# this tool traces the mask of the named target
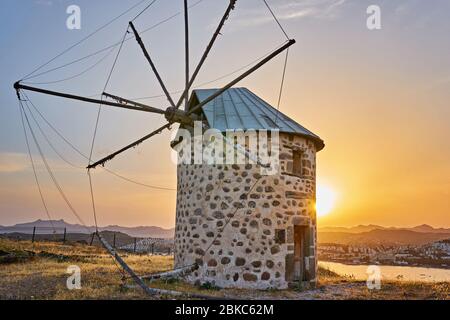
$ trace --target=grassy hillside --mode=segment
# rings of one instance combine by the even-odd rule
[[[102,248],[95,246],[90,246],[78,243],[68,243],[64,245],[60,243],[20,241],[0,239],[0,299],[156,299],[168,297],[147,297],[139,288],[132,288],[133,284],[129,279],[125,279],[110,256]],[[384,282],[381,290],[377,291],[368,290],[365,283],[337,275],[327,270],[319,269],[319,288],[306,291],[292,289],[279,291],[271,290],[266,291],[205,288],[192,286],[180,280],[154,282],[151,286],[183,291],[193,291],[216,296],[240,297],[251,299],[449,299],[450,289],[450,283],[427,284],[423,283],[391,282]],[[157,256],[122,254],[127,263],[140,275],[153,273],[171,269],[174,263],[171,256]],[[70,290],[66,289],[67,269],[69,265],[77,265],[81,268],[82,290]]]

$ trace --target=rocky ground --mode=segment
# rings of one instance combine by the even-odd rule
[[[140,289],[136,288],[131,280],[124,276],[111,257],[101,248],[78,243],[70,243],[15,241],[0,238],[0,299],[164,299],[170,297],[148,297]],[[219,297],[254,299],[414,299],[450,299],[450,283],[414,283],[394,281],[382,283],[381,290],[369,290],[364,282],[358,282],[353,279],[340,276],[327,270],[319,269],[319,285],[313,290],[292,289],[288,290],[268,290],[264,291],[250,290],[222,289],[209,285],[198,287],[187,284],[180,280],[159,281],[151,283],[152,287],[189,292],[194,292]],[[173,265],[172,257],[129,254],[124,253],[121,257],[140,275],[155,273],[171,269]],[[78,290],[68,290],[66,284],[68,276],[67,268],[72,265],[80,266],[82,288]]]

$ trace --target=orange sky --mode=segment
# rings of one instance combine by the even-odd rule
[[[384,6],[383,30],[369,32],[365,27],[365,7],[361,2],[345,1],[330,13],[283,16],[282,21],[298,43],[291,51],[281,111],[317,134],[325,141],[327,147],[318,154],[318,183],[330,186],[337,195],[334,210],[318,221],[322,225],[336,225],[377,224],[389,226],[411,226],[426,223],[435,226],[450,227],[450,146],[448,142],[450,111],[450,45],[446,42],[450,23],[437,10],[402,1]],[[11,106],[12,113],[3,127],[0,154],[0,224],[12,224],[44,217],[27,156],[13,92],[9,85],[24,72],[17,70],[15,77],[1,83],[9,95],[3,103]],[[99,224],[174,226],[175,192],[148,189],[122,181],[99,170],[93,173]],[[257,19],[262,13],[247,4],[232,18],[198,82],[214,79],[255,59],[283,41],[276,26],[269,21]],[[149,184],[170,187],[176,187],[176,169],[170,159],[170,133],[157,137],[109,163],[107,167]],[[163,122],[158,116],[108,109],[103,114],[94,158],[98,158],[146,134]],[[50,119],[84,150],[88,150],[97,109],[70,102],[63,106],[52,98],[33,95],[33,100]],[[135,44],[131,40],[125,49],[110,91],[127,97],[146,96],[160,93]],[[70,168],[48,150],[50,161],[67,194],[87,223],[93,224],[87,177],[84,171]],[[181,56],[165,57],[172,50],[160,34],[148,34],[143,40],[155,40],[155,54],[172,90],[181,85],[182,51],[179,43],[173,44]],[[278,59],[241,84],[275,105],[283,58]],[[60,199],[40,166],[39,172],[53,218],[76,222]],[[195,54],[199,54],[211,30],[198,22],[192,29],[204,35],[193,40]],[[93,83],[99,88],[105,76],[94,76],[71,91],[88,94]],[[210,15],[224,8],[208,2],[197,14],[215,25]],[[59,144],[70,158],[84,166],[84,161]],[[150,104],[160,107],[167,106],[163,100],[149,100]],[[255,25],[244,23],[250,15],[256,21]],[[72,114],[70,124],[63,121],[66,114]],[[167,28],[178,28],[180,20]],[[232,78],[208,86],[219,86]],[[28,71],[39,62],[31,61]],[[68,83],[57,88],[67,91]],[[48,52],[37,61],[52,55]],[[280,4],[279,13],[287,9]],[[327,8],[316,7],[319,13]],[[174,67],[169,61],[179,61]],[[170,7],[163,12],[170,13]],[[171,35],[181,35],[174,31]]]

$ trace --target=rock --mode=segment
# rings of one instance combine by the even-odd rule
[[[267,272],[263,272],[261,276],[261,280],[262,280],[266,281],[270,279],[270,273]]]
[[[237,266],[241,266],[245,265],[246,261],[245,258],[237,257],[235,261],[235,265]]]
[[[244,273],[243,275],[243,279],[246,281],[253,282],[257,281],[257,276],[253,274],[249,273]]]
[[[258,229],[259,227],[259,225],[257,221],[256,220],[252,220],[249,225],[251,225],[249,226],[253,229]]]
[[[271,250],[271,254],[274,255],[280,252],[280,247],[277,245],[276,245],[272,247]]]
[[[220,211],[216,211],[213,213],[213,217],[217,219],[223,219],[225,217],[223,213]]]
[[[214,259],[212,259],[208,261],[208,267],[216,267],[217,265],[217,261]]]
[[[240,209],[244,208],[244,205],[240,202],[234,202],[233,205],[234,208]]]
[[[286,198],[295,199],[303,199],[307,198],[307,194],[305,193],[293,191],[286,191],[285,194]]]
[[[200,248],[196,248],[195,251],[196,254],[200,255],[204,255],[205,252]]]

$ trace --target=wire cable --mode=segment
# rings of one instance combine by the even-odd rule
[[[279,112],[282,97],[285,79],[287,66],[288,62],[289,52],[289,47],[286,51],[286,57],[285,55],[284,65],[283,69],[281,82],[278,99],[277,106],[277,112],[275,120],[275,124],[277,124],[278,118],[279,120],[280,110]]]
[[[114,70],[121,52],[125,40],[128,33],[129,28],[128,26],[122,39],[122,41],[114,61],[109,73],[102,92],[105,92],[108,85],[111,79]],[[95,142],[97,134],[99,122],[100,117],[102,108],[102,104],[100,104],[98,108],[94,131],[90,150],[88,162],[88,166],[91,164],[93,151],[94,150]],[[89,168],[87,172],[89,182],[91,198],[94,220],[97,233],[98,231],[98,227],[96,210],[94,192],[93,187],[93,183],[91,173]],[[103,101],[103,96],[101,97],[102,101]]]
[[[210,243],[208,247],[204,250],[202,257],[204,257],[208,252],[214,243],[224,231],[231,221],[236,215],[239,209],[241,209],[240,206],[236,206],[234,212],[229,216],[224,225],[224,226],[219,229],[218,232]],[[251,187],[248,192],[245,193],[246,197],[245,198],[249,197],[248,196],[259,182],[262,178],[262,176],[259,176]],[[242,206],[245,199],[240,202]]]
[[[23,111],[19,103],[19,108],[21,119],[23,129],[27,148],[35,180],[39,193],[41,201],[45,211],[46,215],[48,218],[52,227],[54,234],[56,233],[56,230],[54,225],[45,200],[40,184],[36,170],[36,169],[29,142],[28,135],[26,130],[24,118]]]
[[[81,217],[74,208],[71,203],[68,199],[50,167],[42,150],[33,129],[29,120],[26,112],[21,101],[20,102],[21,108],[23,112],[24,116],[30,132],[34,141],[41,158],[49,175],[58,191],[70,210],[82,225],[90,232],[89,228],[88,228]]]
[[[133,22],[140,16],[155,3],[158,0],[153,0],[150,4],[146,6],[143,10],[136,15],[131,21],[133,21]]]
[[[282,46],[279,46],[274,49],[260,57],[241,67],[231,72],[214,79],[201,83],[193,87],[195,89],[200,88],[206,85],[211,84],[224,79],[241,71],[253,65],[270,55],[273,51],[278,49],[278,48]],[[165,95],[153,95],[155,96],[139,97],[131,98],[132,101],[141,100],[155,99],[158,98],[165,97]],[[185,90],[179,90],[175,91],[169,93],[174,94],[181,93]],[[99,95],[94,95],[97,96]]]
[[[25,106],[27,107],[28,111],[36,126],[50,147],[57,155],[60,158],[65,162],[71,166],[78,169],[84,169],[83,167],[75,165],[75,164],[65,158],[55,147],[46,134],[43,130],[33,113],[31,109],[28,104],[28,101],[25,101]]]
[[[44,82],[23,82],[24,84],[37,85],[42,85],[53,84],[62,82],[74,79],[75,78],[79,77],[85,74],[93,69],[109,57],[110,54],[114,51],[115,47],[113,47],[109,52],[96,62],[81,72],[69,77],[57,80],[50,81]]]
[[[69,66],[82,61],[106,51],[121,45],[121,41],[117,41],[119,42],[114,43],[96,51],[80,58],[78,58],[62,65],[52,68],[37,74],[33,74],[35,73],[56,59],[57,57],[45,64],[38,68],[34,71],[25,77],[20,81],[32,79]],[[147,28],[140,32],[141,35],[173,19],[181,14],[181,11],[174,14]],[[190,9],[196,6],[206,0],[199,0],[188,7]],[[130,35],[132,36],[126,38],[125,41],[126,42],[134,38],[134,35]],[[62,56],[65,52],[59,55]],[[76,45],[72,46],[75,47]]]
[[[23,93],[28,102],[50,129],[72,149],[82,157],[87,160],[90,158],[85,154],[65,137],[56,127],[49,122],[46,118],[39,110],[33,102],[28,97],[24,91]],[[130,178],[124,176],[112,170],[105,167],[99,167],[108,173],[117,177],[125,181],[138,185],[152,189],[164,190],[169,191],[176,191],[175,188],[164,187],[152,185],[137,181]],[[80,168],[80,166],[75,165],[70,161],[66,161],[66,158],[60,156],[61,159],[70,165],[76,168]],[[54,150],[57,148],[53,145],[52,149]],[[60,155],[60,152],[57,152],[57,155]],[[33,114],[32,110],[30,114]]]
[[[95,30],[79,41],[69,47],[45,63],[36,68],[36,69],[27,75],[22,78],[22,80],[24,80],[29,79],[31,75],[32,75],[58,58],[65,54],[85,41],[90,38],[94,35],[113,23],[120,18],[147,0],[141,0],[136,4],[131,7],[105,24]]]
[[[266,0],[263,0],[263,1],[273,17],[276,22],[287,39],[288,40],[290,39],[287,33],[286,32],[278,19],[271,8]]]

